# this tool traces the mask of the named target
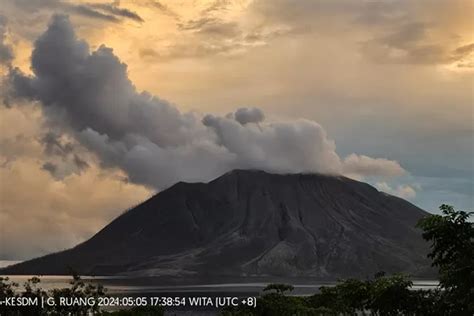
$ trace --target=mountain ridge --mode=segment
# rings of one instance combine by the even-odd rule
[[[231,171],[207,183],[193,183],[179,182],[119,216],[88,240],[71,249],[31,260],[0,270],[4,274],[66,274],[68,266],[81,274],[98,275],[161,276],[182,278],[206,275],[244,277],[256,276],[333,278],[369,276],[381,270],[388,272],[404,272],[419,276],[432,274],[426,255],[429,246],[421,239],[421,232],[414,227],[418,219],[428,214],[405,200],[380,192],[368,184],[340,176],[317,174],[273,174],[258,170],[240,170]]]

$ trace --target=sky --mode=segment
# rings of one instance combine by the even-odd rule
[[[474,1],[389,1],[192,0],[84,1],[46,0],[0,0],[0,260],[21,260],[68,248],[87,239],[124,211],[179,181],[207,181],[235,168],[261,169],[277,173],[318,172],[346,176],[372,184],[381,191],[401,197],[430,212],[436,213],[439,204],[446,203],[465,210],[474,210]]]

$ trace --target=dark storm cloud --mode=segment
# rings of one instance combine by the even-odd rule
[[[18,7],[26,11],[35,12],[42,10],[58,10],[66,13],[79,15],[108,22],[119,22],[123,18],[130,19],[139,22],[143,22],[143,19],[136,13],[125,8],[121,8],[113,4],[102,3],[96,4],[90,3],[80,4],[76,4],[72,1],[50,0],[17,0],[12,3]]]
[[[97,4],[90,4],[76,5],[72,3],[64,2],[58,2],[58,6],[63,8],[67,11],[71,13],[75,13],[92,18],[100,19],[105,21],[114,22],[119,22],[123,18],[129,19],[140,23],[144,21],[138,14],[125,8],[121,8],[113,4],[107,4],[103,3]]]
[[[89,8],[90,7],[101,10],[105,12],[107,12],[115,16],[118,16],[128,18],[137,22],[144,22],[144,21],[137,13],[130,10],[124,8],[120,8],[112,4],[107,4],[101,3],[99,4],[89,4]]]
[[[67,5],[68,8],[71,13],[76,13],[87,17],[94,18],[106,21],[114,22],[118,22],[119,20],[116,16],[108,14],[103,13],[93,9],[91,7],[84,5]]]
[[[16,69],[11,71],[10,76],[16,96],[40,101],[49,122],[72,136],[100,158],[103,166],[120,168],[125,171],[132,182],[143,184],[157,188],[162,188],[181,180],[199,181],[208,180],[226,171],[236,168],[257,168],[275,172],[316,172],[339,173],[344,170],[344,164],[336,153],[334,143],[328,139],[323,128],[315,122],[304,120],[284,122],[265,122],[263,112],[256,108],[242,108],[227,117],[207,115],[202,120],[200,115],[192,113],[182,113],[172,104],[146,92],[138,92],[127,76],[127,66],[114,55],[112,49],[102,46],[91,53],[87,43],[77,38],[67,16],[55,15],[45,33],[39,37],[35,43],[32,58],[32,70],[35,76],[26,76]],[[350,159],[352,170],[357,170],[357,163],[364,163],[363,172],[369,174],[373,171],[380,175],[385,165],[389,168],[387,175],[393,176],[393,163],[403,171],[396,162],[355,155]],[[87,163],[73,153],[67,155],[68,164],[61,169],[56,165],[55,176],[63,176],[86,167]],[[67,149],[54,135],[48,134],[42,139],[48,151],[64,154]],[[53,166],[46,166],[51,171]]]

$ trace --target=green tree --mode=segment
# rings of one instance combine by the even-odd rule
[[[369,299],[365,309],[367,309],[377,313],[379,315],[411,315],[410,311],[413,294],[410,290],[412,286],[412,282],[406,275],[396,274],[392,276],[388,276],[378,277],[373,280],[367,288],[369,293]]]
[[[74,273],[70,282],[70,287],[66,288],[54,289],[50,291],[49,295],[54,298],[56,305],[52,306],[48,312],[53,315],[81,315],[99,314],[100,309],[97,303],[99,297],[106,296],[105,291],[102,285],[95,285],[91,283],[85,283],[80,276]],[[87,305],[80,305],[66,306],[60,304],[60,298],[79,299],[94,298],[96,304],[91,306]]]
[[[255,308],[247,306],[229,307],[221,311],[221,315],[228,316],[251,316],[249,315],[268,316],[293,315],[305,316],[334,315],[326,312],[327,310],[323,308],[323,311],[313,308],[307,304],[305,297],[293,296],[288,296],[284,293],[293,291],[293,286],[286,284],[270,284],[262,290],[266,293],[259,297]]]
[[[7,298],[22,299],[28,298],[33,299],[37,298],[39,302],[42,298],[53,297],[57,305],[51,306],[47,305],[42,308],[39,304],[35,304],[23,306],[14,306],[0,305],[0,316],[16,316],[61,315],[81,316],[84,315],[98,315],[102,313],[97,305],[91,306],[62,306],[59,302],[60,298],[85,298],[94,297],[96,302],[98,297],[105,296],[105,292],[102,286],[84,283],[78,275],[74,275],[69,287],[65,288],[59,288],[48,291],[43,290],[40,286],[40,280],[37,276],[26,281],[22,287],[6,278],[0,278],[0,302]]]
[[[414,303],[421,301],[419,305],[423,307],[426,300],[418,292],[410,291],[412,283],[407,276],[397,274],[390,276],[386,276],[381,274],[372,279],[364,281],[355,279],[351,279],[340,281],[334,286],[320,288],[320,293],[315,294],[307,299],[307,304],[315,309],[325,308],[337,315],[359,315],[364,312],[376,315],[415,315]]]
[[[292,285],[286,284],[273,283],[268,285],[263,289],[264,292],[269,291],[274,291],[278,294],[284,295],[283,294],[286,292],[291,292],[295,289],[294,288]]]
[[[324,308],[328,311],[331,311],[335,314],[350,315],[354,315],[365,308],[370,298],[369,296],[371,283],[370,281],[363,281],[355,279],[349,279],[342,281],[338,281],[337,285],[328,287],[326,286],[320,287],[320,292],[307,298],[307,304],[316,309]]]
[[[431,215],[420,220],[417,226],[423,230],[423,238],[431,243],[431,251],[428,256],[433,260],[432,265],[439,269],[440,286],[443,291],[444,302],[448,305],[447,309],[453,314],[464,315],[474,315],[474,228],[473,223],[468,221],[473,212],[456,211],[452,206],[443,204],[439,207],[444,215]]]

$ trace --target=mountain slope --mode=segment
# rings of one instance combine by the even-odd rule
[[[0,273],[15,274],[65,274],[69,267],[82,274],[103,275],[121,274],[139,276],[149,275],[160,276],[280,276],[289,277],[308,276],[320,278],[363,277],[382,270],[388,272],[405,272],[420,276],[429,271],[429,263],[426,258],[427,246],[414,226],[419,219],[427,213],[406,201],[378,191],[370,185],[343,177],[312,174],[275,175],[259,171],[234,170],[208,183],[178,183],[117,218],[89,240],[69,250],[35,259],[1,270]]]

